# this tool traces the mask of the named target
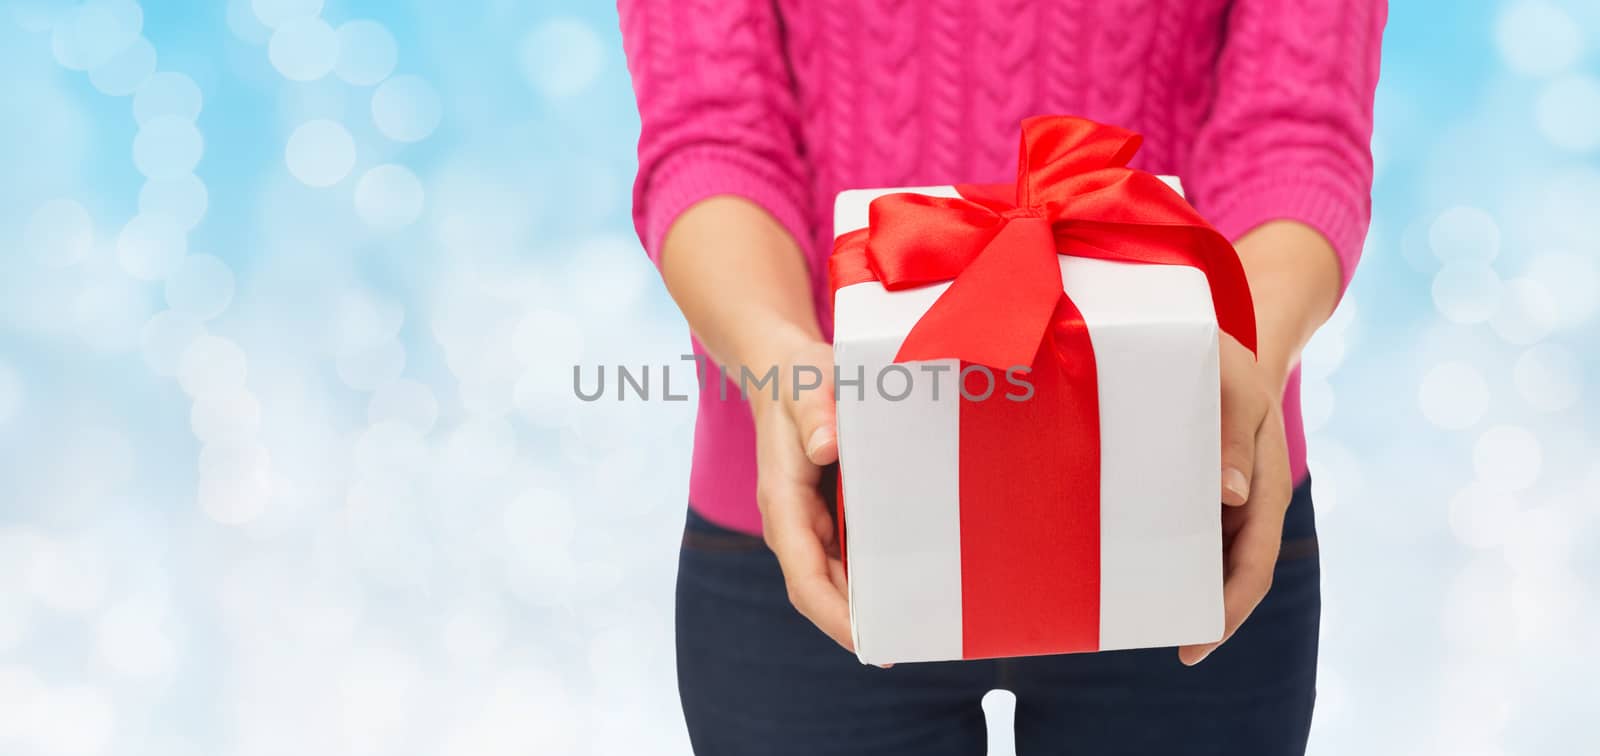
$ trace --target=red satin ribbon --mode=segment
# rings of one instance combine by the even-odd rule
[[[1098,393],[1092,341],[1078,308],[1062,290],[1057,255],[1196,267],[1207,276],[1219,327],[1254,352],[1256,341],[1253,306],[1243,269],[1231,244],[1158,177],[1126,167],[1143,138],[1126,130],[1074,117],[1042,116],[1023,120],[1016,186],[959,185],[960,199],[900,193],[877,197],[870,206],[869,227],[838,236],[830,263],[831,288],[878,280],[888,291],[954,281],[907,334],[895,361],[952,359],[1000,370],[1029,365],[1036,396],[1026,403],[1006,400],[1002,384],[987,401],[962,401],[959,440],[964,656],[969,659],[1098,649],[1100,467]]]

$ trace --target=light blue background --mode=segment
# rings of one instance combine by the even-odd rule
[[[671,594],[692,424],[691,404],[573,401],[570,364],[677,364],[687,333],[632,236],[628,210],[637,124],[612,6],[596,2],[395,3],[288,0],[171,3],[95,0],[87,5],[20,0],[0,12],[0,171],[0,632],[0,754],[434,754],[687,752],[671,669]],[[1306,354],[1306,409],[1323,549],[1326,602],[1314,753],[1565,754],[1592,747],[1599,615],[1596,308],[1600,305],[1600,8],[1583,0],[1521,0],[1509,3],[1394,3],[1377,107],[1375,223],[1347,302]]]

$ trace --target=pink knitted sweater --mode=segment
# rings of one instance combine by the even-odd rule
[[[1372,107],[1386,7],[1383,0],[633,0],[619,0],[621,28],[642,121],[633,217],[644,247],[659,264],[663,235],[685,208],[714,195],[741,195],[766,209],[798,241],[810,266],[813,293],[824,333],[832,334],[826,263],[832,244],[831,212],[835,193],[849,188],[1013,181],[1019,121],[1030,114],[1076,114],[1141,132],[1146,138],[1133,167],[1181,177],[1190,201],[1231,239],[1279,217],[1301,221],[1323,233],[1339,254],[1346,283],[1359,259],[1370,213]],[[734,388],[723,402],[714,387],[701,390],[689,494],[694,508],[715,523],[759,533],[752,419]],[[1306,473],[1297,374],[1290,381],[1284,407],[1296,480]]]

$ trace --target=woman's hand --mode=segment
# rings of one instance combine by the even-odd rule
[[[1221,407],[1221,487],[1224,564],[1225,633],[1221,642],[1180,647],[1179,657],[1186,664],[1195,664],[1232,636],[1270,589],[1281,541],[1283,524],[1293,488],[1288,459],[1282,404],[1286,376],[1317,327],[1325,321],[1337,301],[1340,279],[1338,260],[1327,240],[1312,228],[1294,221],[1271,221],[1242,236],[1235,245],[1250,282],[1258,332],[1258,358],[1227,334],[1220,336]]]
[[[847,650],[853,650],[845,579],[833,520],[818,490],[823,467],[838,460],[832,376],[832,349],[827,343],[807,340],[793,347],[778,362],[778,396],[775,401],[769,391],[753,391],[749,398],[755,421],[758,472],[757,501],[762,515],[764,540],[778,557],[785,579],[789,600],[800,613]],[[820,387],[796,392],[793,382],[796,366],[812,367],[822,378]],[[751,368],[763,372],[767,365]]]
[[[738,197],[717,196],[693,205],[678,218],[664,240],[662,275],[697,337],[730,376],[739,376],[744,365],[758,378],[777,365],[778,394],[752,386],[749,398],[757,437],[757,495],[766,542],[780,560],[790,600],[800,612],[846,649],[852,648],[844,576],[832,521],[818,490],[823,466],[837,460],[831,347],[823,341],[814,310],[810,277],[804,258],[790,234],[761,207]],[[794,394],[795,365],[815,367],[821,387]]]
[[[1181,647],[1180,658],[1185,664],[1196,664],[1234,633],[1270,589],[1281,541],[1283,523],[1292,492],[1282,410],[1282,379],[1269,373],[1246,348],[1224,333],[1220,343],[1222,458],[1221,486],[1224,569],[1225,636],[1219,642]]]

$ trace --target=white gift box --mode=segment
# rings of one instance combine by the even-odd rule
[[[1100,417],[1100,464],[1098,650],[1213,643],[1223,635],[1222,561],[1218,484],[1220,462],[1218,326],[1205,273],[1190,267],[1123,263],[1059,255],[1063,289],[1081,311],[1095,349]],[[915,370],[908,399],[879,392],[873,378],[893,361],[907,333],[950,283],[889,292],[878,281],[846,285],[835,292],[834,354],[837,372],[844,376],[867,375],[865,391],[842,390],[837,406],[845,543],[853,641],[860,661],[873,664],[972,658],[965,653],[959,447],[961,394],[953,389],[957,360],[930,361],[947,365],[943,387]],[[844,191],[835,202],[836,235],[867,227],[871,200],[896,191],[957,198],[955,186]]]

